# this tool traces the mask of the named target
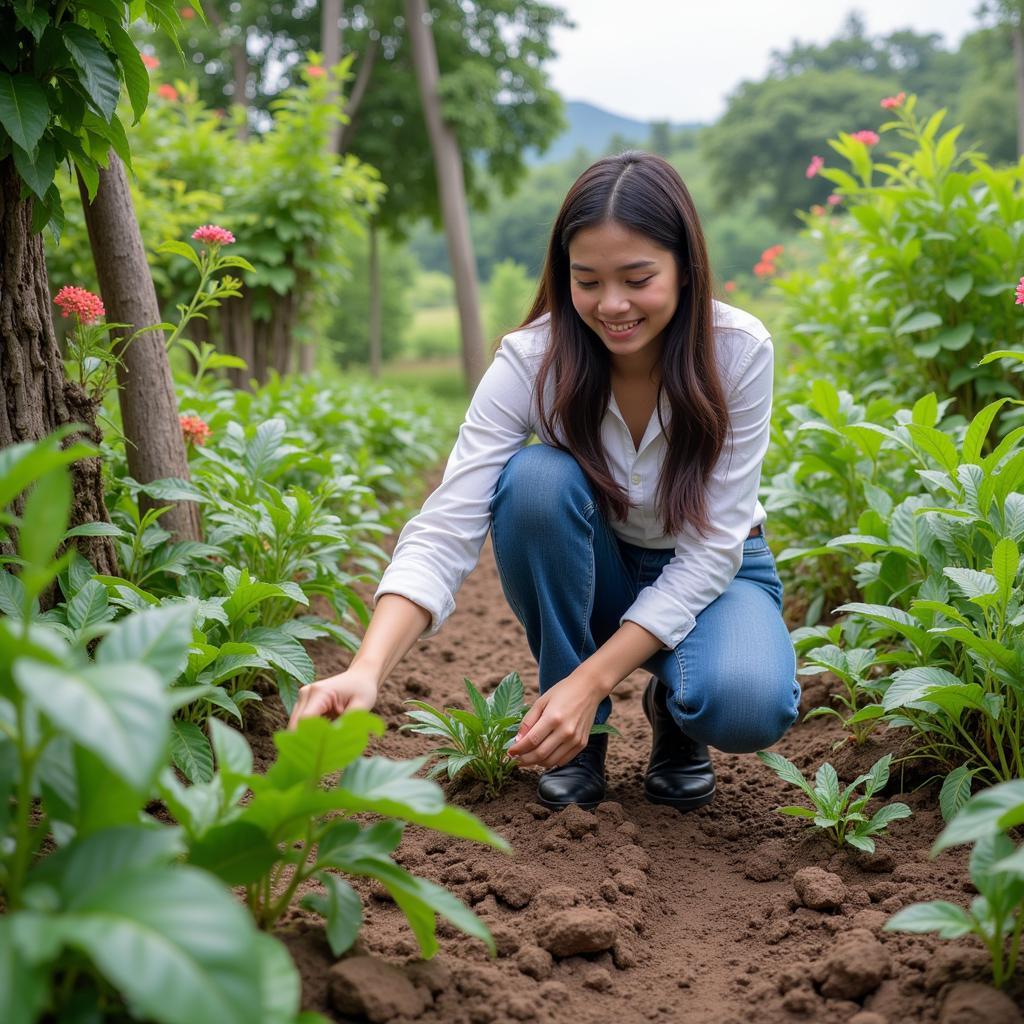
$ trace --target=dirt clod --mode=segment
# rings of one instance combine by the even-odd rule
[[[563,958],[580,954],[593,953],[611,949],[615,942],[618,931],[618,922],[614,915],[607,912],[585,908],[573,908],[555,913],[538,927],[538,942],[555,957]]]
[[[330,1000],[335,1009],[342,1013],[364,1017],[375,1024],[388,1021],[397,1016],[418,1017],[426,1007],[427,1000],[402,971],[390,964],[372,957],[358,956],[343,960],[330,968]]]
[[[1021,1024],[1022,1014],[1009,996],[987,985],[973,982],[963,982],[955,985],[950,989],[943,1003],[938,1024]]]
[[[885,949],[871,933],[862,929],[853,929],[838,938],[829,954],[812,968],[812,975],[823,995],[830,998],[859,1000],[875,990],[890,972],[890,958]]]
[[[553,967],[553,960],[551,955],[547,950],[535,945],[525,945],[519,951],[516,957],[516,963],[521,973],[540,981],[547,979],[551,975]]]
[[[846,885],[838,875],[818,867],[811,866],[800,869],[794,876],[793,884],[800,902],[809,909],[820,911],[834,911],[841,907],[847,895]]]

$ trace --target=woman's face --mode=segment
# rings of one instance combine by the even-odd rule
[[[614,367],[624,370],[633,367],[653,367],[660,353],[662,333],[676,311],[679,294],[679,277],[674,254],[643,235],[612,220],[596,226],[579,230],[572,238],[569,247],[572,301],[580,317],[597,335],[611,354]]]

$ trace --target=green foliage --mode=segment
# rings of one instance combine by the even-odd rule
[[[1006,832],[1024,822],[1024,780],[1018,779],[1002,783],[974,796],[947,825],[933,847],[932,856],[947,848],[969,842],[974,843],[969,864],[970,881],[979,894],[967,909],[944,900],[908,906],[889,919],[885,930],[918,933],[937,933],[942,938],[955,939],[972,933],[980,939],[990,954],[993,981],[998,987],[1007,984],[1013,979],[1017,966],[1024,923],[1024,847],[1015,847]]]
[[[130,101],[132,121],[139,121],[149,100],[149,76],[127,27],[141,16],[173,39],[182,22],[175,0],[147,0],[145,6],[125,0],[69,0],[53,9],[52,5],[20,0],[0,8],[0,159],[12,158],[26,189],[34,196],[33,229],[40,230],[48,221],[59,236],[64,216],[60,194],[54,179],[63,162],[77,169],[86,184],[90,199],[95,195],[100,167],[105,166],[111,147],[128,166],[132,164],[124,124],[116,109],[123,85]]]
[[[864,812],[869,800],[888,783],[892,754],[885,755],[867,771],[841,790],[836,770],[827,762],[818,769],[813,787],[794,764],[778,753],[761,751],[756,755],[783,780],[798,787],[808,799],[811,806],[785,806],[777,808],[780,813],[805,819],[814,827],[826,831],[838,847],[847,844],[871,854],[875,849],[874,836],[880,836],[893,821],[910,817],[912,812],[908,806],[898,802],[882,806],[869,819]],[[857,789],[862,783],[863,793],[854,798]]]
[[[392,761],[379,757],[361,758],[370,737],[384,732],[383,720],[365,711],[351,711],[332,723],[320,718],[303,720],[293,732],[278,732],[274,738],[279,758],[264,776],[252,773],[252,753],[243,737],[218,721],[210,722],[218,769],[205,783],[183,787],[170,770],[163,773],[160,793],[183,828],[188,860],[235,886],[244,886],[250,910],[262,929],[270,929],[294,902],[299,887],[310,880],[321,883],[325,893],[306,896],[302,905],[324,915],[332,951],[338,957],[354,943],[362,921],[362,904],[354,889],[334,871],[380,880],[406,915],[425,958],[437,952],[436,915],[440,913],[459,929],[495,948],[488,929],[466,906],[441,887],[407,872],[392,859],[407,821],[445,834],[508,849],[504,841],[466,811],[447,805],[438,786],[415,775],[424,760]],[[385,818],[363,826],[350,816],[368,811]],[[342,772],[335,785],[326,785],[326,777]]]
[[[507,753],[528,710],[519,673],[512,672],[504,678],[486,699],[467,677],[464,681],[469,701],[469,710],[457,708],[437,709],[422,701],[414,700],[405,701],[415,709],[406,713],[414,723],[403,725],[401,729],[422,735],[441,738],[446,744],[432,751],[431,757],[437,758],[429,773],[430,778],[446,773],[450,780],[464,774],[485,784],[488,795],[496,797],[517,765]],[[590,734],[607,733],[618,734],[614,727],[607,725],[593,725]]]
[[[518,327],[528,313],[536,283],[523,266],[511,260],[505,260],[495,265],[486,289],[487,319],[487,333],[491,338],[498,339]]]
[[[63,538],[72,496],[67,464],[85,453],[80,445],[63,451],[56,435],[38,444],[9,447],[2,452],[3,506],[24,486],[32,486],[20,522],[4,512],[4,522],[17,528],[19,576],[0,573],[0,721],[0,896],[6,912],[0,919],[0,1003],[5,1021],[28,1024],[44,1015],[61,1020],[102,1004],[110,1017],[141,1015],[160,1024],[297,1021],[300,979],[285,950],[273,939],[259,932],[229,891],[205,871],[178,863],[182,847],[178,831],[143,816],[158,773],[166,760],[174,699],[169,688],[185,658],[189,639],[187,610],[173,606],[132,614],[113,625],[87,600],[73,610],[79,634],[98,640],[91,658],[81,644],[72,645],[38,608],[38,596],[60,573],[69,556],[55,554]]]

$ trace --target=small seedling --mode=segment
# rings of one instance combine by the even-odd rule
[[[490,696],[484,697],[468,678],[464,679],[471,710],[456,708],[437,709],[420,700],[405,701],[415,709],[406,713],[414,722],[402,726],[403,730],[441,738],[447,743],[431,752],[436,759],[427,775],[432,778],[445,773],[452,779],[464,774],[484,783],[489,796],[496,796],[516,766],[508,751],[529,708],[524,703],[524,689],[518,673],[512,672],[503,679]],[[618,734],[614,727],[607,725],[594,725],[590,735],[600,733]]]
[[[777,808],[780,813],[807,819],[817,828],[827,831],[833,838],[838,849],[845,843],[871,854],[876,849],[872,836],[881,835],[891,822],[911,816],[912,812],[906,804],[896,802],[882,807],[869,820],[863,812],[868,802],[888,781],[892,754],[887,754],[874,764],[868,772],[859,776],[841,791],[837,774],[831,763],[825,763],[818,769],[813,787],[793,763],[778,753],[761,751],[756,755],[783,780],[799,787],[811,801],[812,807],[788,805]],[[863,783],[864,793],[851,801],[855,791]]]

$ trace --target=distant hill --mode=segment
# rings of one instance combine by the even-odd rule
[[[651,122],[641,121],[615,114],[589,103],[581,101],[566,101],[565,106],[566,119],[569,125],[568,129],[554,141],[542,155],[531,150],[527,161],[532,164],[555,162],[568,158],[577,148],[582,147],[592,153],[603,150],[614,134],[641,145],[649,138]],[[674,123],[670,126],[675,130],[686,127],[699,127],[695,124],[680,124]]]

